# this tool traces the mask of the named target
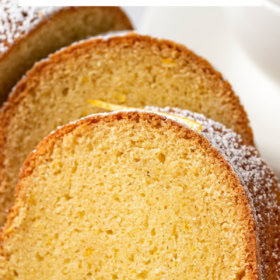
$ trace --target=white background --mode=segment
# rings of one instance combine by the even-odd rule
[[[217,6],[223,5],[230,6],[259,5],[263,0],[78,0],[80,1],[74,0],[18,0],[20,5],[35,6],[95,6],[93,5],[112,6],[116,5],[123,6],[168,6]]]

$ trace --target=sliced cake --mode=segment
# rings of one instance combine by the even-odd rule
[[[200,112],[213,119],[219,121],[242,135],[246,144],[253,144],[253,137],[246,113],[230,86],[222,77],[208,62],[183,46],[169,41],[156,39],[136,34],[129,34],[124,36],[117,36],[105,39],[95,38],[75,44],[52,55],[48,59],[36,64],[16,86],[0,113],[0,225],[4,220],[6,215],[4,211],[10,206],[14,196],[14,188],[16,184],[19,170],[25,158],[46,135],[58,126],[86,115],[103,111],[90,105],[89,100],[94,99],[136,107],[151,105],[163,107],[168,106],[173,106]]]
[[[0,104],[5,101],[11,89],[26,71],[37,61],[45,57],[56,50],[73,42],[94,35],[110,31],[119,30],[131,30],[132,26],[129,20],[125,14],[120,8],[114,7],[58,7],[54,8],[36,7],[19,7],[16,0],[0,0]]]
[[[276,178],[259,155],[255,148],[246,146],[238,135],[221,125],[195,114],[175,109],[162,111],[181,115],[180,119],[155,113],[134,111],[94,115],[60,128],[43,140],[26,160],[21,172],[16,194],[16,201],[10,212],[1,237],[1,254],[0,263],[2,279],[8,280],[91,279],[171,279],[244,280],[276,280],[280,278],[279,214],[280,198]],[[190,122],[186,117],[196,122],[201,130],[195,131],[185,125]]]

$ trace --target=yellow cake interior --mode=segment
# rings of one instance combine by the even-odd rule
[[[97,280],[120,279],[177,279],[249,280],[252,273],[248,270],[248,216],[244,215],[248,209],[240,195],[241,186],[237,184],[234,176],[228,168],[202,140],[167,122],[155,120],[151,122],[144,118],[132,120],[125,119],[99,122],[80,126],[55,142],[54,146],[47,144],[45,150],[47,154],[36,158],[33,173],[20,181],[19,199],[16,205],[21,207],[14,222],[5,227],[9,234],[4,243],[4,253],[9,256],[7,279],[27,280],[42,279],[93,279]]]

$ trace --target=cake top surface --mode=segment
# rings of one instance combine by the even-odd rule
[[[17,5],[17,0],[0,0],[0,54],[6,52],[11,45],[19,38],[25,34],[47,16],[56,10],[62,9],[58,7],[21,7]]]

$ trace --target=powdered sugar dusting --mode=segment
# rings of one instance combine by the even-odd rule
[[[16,0],[0,0],[0,54],[5,52],[17,39],[25,34],[47,16],[56,10],[62,9],[58,7],[19,7]]]
[[[162,109],[155,107],[146,107],[146,109],[163,112],[171,112],[201,123],[203,128],[201,134],[207,138],[215,148],[221,152],[237,174],[249,198],[254,214],[256,220],[257,238],[257,243],[259,247],[259,258],[261,279],[267,279],[268,275],[273,275],[277,277],[272,279],[280,279],[280,190],[276,176],[261,157],[258,151],[253,147],[244,145],[242,138],[237,134],[223,125],[206,118],[205,116],[185,110],[167,107]]]

